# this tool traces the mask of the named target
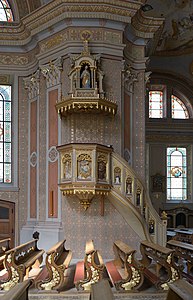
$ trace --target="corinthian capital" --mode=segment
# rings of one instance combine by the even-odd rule
[[[134,83],[138,81],[138,76],[139,72],[138,72],[131,67],[130,65],[126,65],[125,68],[124,73],[124,77],[125,87],[128,92],[133,92],[134,84]]]
[[[31,100],[36,98],[39,94],[39,89],[40,73],[38,69],[34,74],[28,77],[23,79],[24,81],[25,89],[29,90],[28,91],[28,99]]]
[[[50,61],[48,64],[42,65],[40,67],[42,73],[46,79],[46,82],[47,88],[54,86],[59,84],[61,80],[62,62],[62,60],[60,56],[59,58],[54,61]]]

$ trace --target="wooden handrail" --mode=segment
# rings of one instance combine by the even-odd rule
[[[66,239],[65,239],[61,241],[60,241],[48,250],[46,253],[48,255],[54,252],[57,252],[58,248],[63,245],[66,241]]]

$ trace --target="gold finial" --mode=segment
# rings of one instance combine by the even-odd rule
[[[161,216],[162,219],[165,220],[167,219],[167,215],[166,211],[162,211]]]

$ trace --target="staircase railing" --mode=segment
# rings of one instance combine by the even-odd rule
[[[137,217],[143,225],[144,231],[144,237],[147,239],[151,239],[152,241],[161,245],[166,245],[166,237],[167,219],[161,219],[157,212],[152,205],[152,203],[148,193],[142,183],[137,177],[135,173],[123,158],[116,153],[112,152],[111,157],[111,168],[112,188],[110,194],[115,197],[117,201],[122,201],[122,205],[126,206],[130,209],[135,208],[138,212]],[[128,221],[131,222],[131,219]]]

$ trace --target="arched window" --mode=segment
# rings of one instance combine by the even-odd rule
[[[187,161],[186,148],[167,147],[167,199],[170,200],[176,200],[178,201],[187,200]]]
[[[189,114],[187,109],[183,102],[178,98],[176,96],[172,95],[171,97],[172,105],[172,118],[177,119],[187,119],[189,118]]]
[[[11,86],[9,85],[0,85],[0,183],[11,183],[11,143],[12,139],[11,130]]]
[[[182,99],[175,95],[171,93],[171,87],[169,88],[165,85],[158,85],[154,84],[156,85],[151,85],[151,88],[149,92],[149,118],[160,119],[164,118],[181,119],[187,119],[191,118],[191,112],[188,111],[188,106],[191,110],[191,106],[189,102],[185,96],[182,96]],[[176,91],[177,95],[181,93]]]
[[[6,0],[0,0],[0,21],[14,22],[12,21],[14,20],[12,11],[8,1]]]

